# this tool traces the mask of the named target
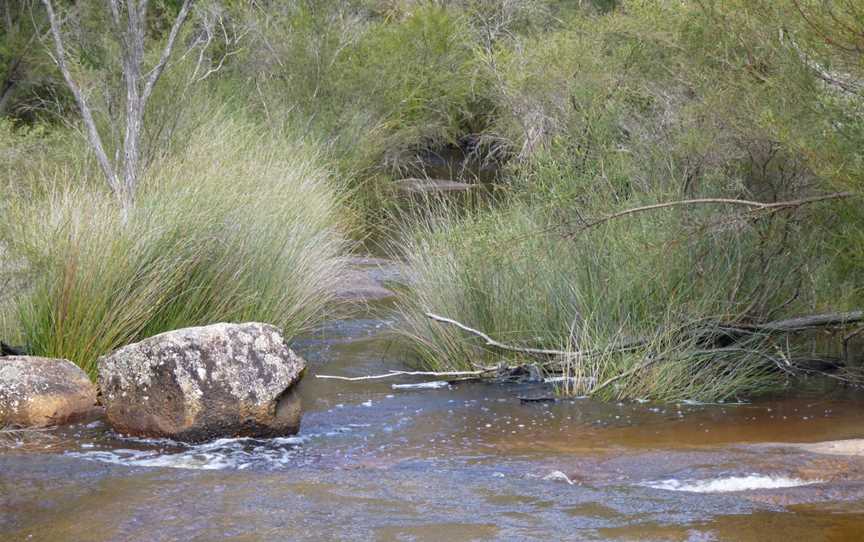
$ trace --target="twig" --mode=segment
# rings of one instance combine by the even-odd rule
[[[347,381],[364,381],[390,378],[400,376],[435,376],[439,377],[443,376],[474,377],[488,373],[491,371],[480,370],[475,371],[463,371],[441,372],[417,371],[391,371],[385,374],[354,377],[349,377],[341,376],[316,374],[315,377],[322,379],[329,379]]]
[[[475,335],[484,340],[486,345],[508,351],[546,356],[556,356],[564,358],[571,358],[577,355],[584,357],[606,353],[613,353],[624,352],[637,349],[646,345],[648,341],[644,339],[635,339],[624,342],[614,349],[603,349],[591,351],[583,351],[575,350],[567,351],[561,350],[520,347],[499,342],[493,339],[487,334],[473,328],[467,326],[455,320],[430,313],[425,313],[426,316],[436,321],[453,325],[465,331]]]
[[[573,353],[560,350],[545,349],[521,347],[510,345],[496,341],[483,332],[467,326],[453,319],[447,318],[431,313],[425,313],[426,316],[433,320],[455,326],[484,340],[487,346],[491,346],[499,349],[522,353],[550,356],[559,356],[563,357]]]
[[[644,212],[680,206],[701,205],[735,205],[749,207],[755,211],[768,211],[775,212],[786,209],[797,208],[808,204],[830,200],[854,197],[857,194],[850,192],[840,192],[830,194],[794,200],[768,203],[746,200],[726,198],[703,198],[672,201],[632,208],[614,213],[585,224],[581,229],[588,229],[622,217]]]
[[[660,359],[651,357],[638,365],[625,372],[610,378],[593,388],[588,394],[589,396],[593,396],[600,391],[618,380],[628,377],[645,368],[651,365]]]

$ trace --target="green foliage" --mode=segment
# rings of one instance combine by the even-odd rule
[[[316,150],[263,133],[243,122],[218,117],[197,131],[186,149],[150,170],[135,210],[125,220],[111,197],[99,184],[63,175],[48,179],[47,198],[31,197],[10,198],[0,231],[0,241],[6,247],[8,261],[21,262],[29,282],[16,297],[19,333],[34,354],[70,358],[94,376],[97,357],[131,341],[175,328],[224,321],[265,321],[280,326],[290,338],[319,320],[333,295],[333,286],[342,268],[339,257],[346,245],[339,231],[337,188],[317,163]]]
[[[594,220],[640,206],[696,197],[784,201],[840,189],[864,194],[864,21],[856,3],[813,0],[583,1],[539,0],[297,0],[251,4],[233,1],[201,4],[182,41],[188,45],[217,19],[237,42],[214,45],[201,58],[220,69],[204,82],[190,83],[198,52],[176,56],[149,106],[145,151],[149,168],[140,206],[125,224],[114,215],[93,174],[92,160],[68,131],[36,122],[24,130],[0,124],[4,169],[0,182],[5,242],[26,269],[13,266],[15,278],[39,276],[18,300],[21,317],[6,322],[44,352],[63,353],[88,360],[123,340],[194,322],[262,316],[287,326],[312,320],[326,301],[324,268],[306,267],[321,283],[284,275],[284,269],[332,261],[342,242],[333,228],[359,215],[370,230],[403,229],[396,250],[411,263],[412,287],[401,293],[405,327],[426,366],[460,369],[501,360],[458,331],[431,323],[421,313],[435,311],[488,332],[500,340],[535,346],[600,352],[569,367],[568,392],[583,393],[608,378],[622,376],[602,396],[717,399],[769,389],[779,383],[775,360],[793,353],[760,336],[730,349],[711,352],[689,332],[695,324],[711,330],[722,322],[756,322],[813,311],[858,308],[864,300],[864,218],[858,198],[772,213],[751,213],[726,205],[685,206],[636,214],[584,229]],[[505,171],[490,209],[399,213],[390,181],[410,172],[419,155],[449,147],[495,163]],[[123,96],[114,40],[104,32],[104,9],[84,2],[68,22],[74,30],[73,70],[90,92],[105,133],[122,133],[114,121]],[[178,2],[154,3],[150,38],[163,37]],[[336,203],[316,163],[327,162],[347,195]],[[277,169],[285,172],[286,192],[324,203],[306,210],[277,189]],[[17,57],[25,33],[3,40],[0,66]],[[246,115],[262,128],[207,121]],[[621,354],[615,346],[637,336],[646,343]],[[21,84],[14,102],[40,101]],[[43,64],[28,61],[25,79],[37,79]],[[301,220],[282,231],[275,216]],[[300,298],[312,300],[310,314],[299,312]],[[51,221],[32,218],[47,205]],[[641,369],[647,355],[660,360]],[[116,230],[102,236],[97,224]],[[115,254],[108,264],[96,254]]]
[[[860,189],[861,100],[835,88],[809,59],[844,56],[808,42],[806,25],[796,20],[793,6],[774,10],[766,3],[751,8],[726,2],[682,4],[630,1],[605,14],[574,13],[563,26],[498,46],[489,61],[498,107],[489,135],[509,150],[513,204],[467,219],[447,217],[420,224],[408,237],[406,255],[416,276],[402,299],[406,335],[412,337],[424,364],[441,369],[493,365],[513,357],[479,347],[475,338],[425,319],[423,312],[433,311],[484,331],[499,340],[528,346],[596,352],[565,367],[573,377],[565,391],[582,394],[616,375],[621,378],[598,393],[606,398],[721,399],[773,389],[781,380],[776,363],[794,353],[762,336],[737,344],[733,350],[704,345],[692,329],[716,330],[722,323],[763,321],[807,312],[845,308],[860,303],[862,221],[855,203],[817,206],[779,214],[749,215],[732,206],[701,205],[639,213],[584,230],[592,221],[634,207],[690,198],[725,198],[781,202],[835,189]],[[632,351],[618,352],[616,346],[638,337],[646,343]],[[782,29],[798,41],[778,40]]]
[[[779,381],[774,363],[766,351],[777,356],[776,346],[761,337],[734,351],[719,350],[710,355],[689,330],[704,329],[705,335],[723,323],[749,321],[773,314],[785,304],[785,309],[807,306],[816,294],[812,285],[802,285],[796,271],[801,261],[817,261],[816,246],[798,246],[795,252],[778,250],[786,236],[796,237],[801,227],[795,220],[777,218],[750,224],[745,218],[707,226],[714,213],[700,209],[644,215],[576,234],[573,239],[541,234],[546,222],[527,206],[516,206],[462,219],[444,217],[429,221],[409,233],[401,252],[409,263],[411,287],[402,292],[403,333],[410,337],[423,364],[438,370],[460,370],[497,365],[500,361],[531,362],[535,361],[482,346],[474,336],[425,318],[425,311],[443,315],[485,332],[500,341],[524,346],[596,352],[569,369],[597,383],[632,369],[650,355],[663,360],[606,392],[606,397],[715,400],[773,388]],[[636,339],[643,339],[647,344],[633,351],[615,353],[616,347]],[[585,384],[573,391],[590,391]]]

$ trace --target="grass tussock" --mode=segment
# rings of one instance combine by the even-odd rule
[[[342,269],[340,255],[347,245],[340,229],[338,188],[318,163],[315,149],[267,135],[243,122],[217,118],[197,132],[183,152],[166,158],[150,170],[134,209],[124,219],[112,197],[100,185],[81,178],[54,177],[44,189],[47,196],[12,198],[2,221],[2,238],[10,260],[22,262],[17,274],[26,278],[25,286],[14,299],[15,321],[6,323],[34,354],[72,359],[94,376],[97,357],[129,342],[167,330],[222,321],[267,321],[282,327],[289,338],[320,319],[333,294],[333,286]]]
[[[796,254],[775,250],[782,237],[800,226],[791,217],[752,224],[745,221],[705,225],[712,212],[673,212],[632,218],[630,222],[610,223],[570,238],[547,232],[544,218],[526,204],[513,204],[505,208],[466,217],[439,216],[407,232],[402,250],[411,270],[410,288],[403,290],[400,307],[404,320],[402,331],[411,341],[422,364],[436,370],[465,370],[494,366],[538,363],[538,359],[484,347],[476,337],[424,317],[430,311],[481,330],[501,342],[527,347],[557,349],[571,353],[547,369],[570,376],[563,386],[566,392],[618,399],[634,398],[719,400],[771,390],[783,382],[785,375],[778,367],[792,354],[786,346],[759,335],[728,345],[717,344],[718,328],[732,322],[757,321],[790,309],[790,303],[803,308],[815,298],[814,286],[800,283],[800,258],[818,260],[817,246],[798,246]],[[616,376],[614,383],[597,390],[601,384]],[[766,278],[765,267],[775,274]]]

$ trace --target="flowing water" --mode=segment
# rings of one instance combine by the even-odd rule
[[[815,454],[791,443],[864,437],[864,395],[813,391],[798,397],[741,404],[603,404],[587,400],[523,401],[550,392],[543,387],[466,383],[423,388],[396,386],[423,380],[413,379],[352,382],[316,379],[313,374],[367,375],[405,367],[402,355],[388,335],[392,318],[379,318],[335,320],[294,346],[307,357],[311,370],[300,386],[305,409],[302,429],[296,437],[269,440],[227,439],[191,447],[168,441],[125,439],[98,423],[40,432],[0,434],[0,540],[93,541],[449,540],[571,540],[772,541],[864,540],[864,460],[855,457]]]

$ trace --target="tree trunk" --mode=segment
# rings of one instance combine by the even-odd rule
[[[170,57],[181,27],[188,17],[192,0],[184,0],[158,61],[145,78],[142,74],[145,51],[146,20],[148,0],[107,0],[113,26],[121,45],[122,55],[122,74],[126,92],[125,109],[125,130],[122,146],[122,164],[112,163],[108,157],[85,95],[73,77],[68,66],[59,21],[54,11],[51,0],[42,0],[48,14],[54,44],[55,60],[76,101],[86,128],[88,141],[112,191],[120,203],[125,218],[133,205],[141,171],[141,143],[147,102]],[[125,13],[125,24],[121,19]]]

